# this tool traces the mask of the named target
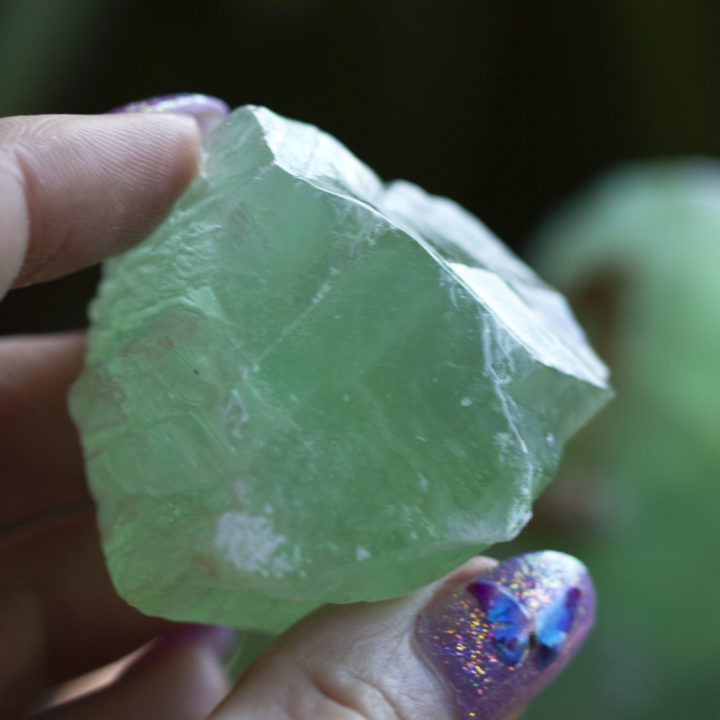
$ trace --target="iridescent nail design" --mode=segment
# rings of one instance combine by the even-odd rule
[[[170,113],[191,115],[195,118],[204,137],[218,126],[229,113],[229,108],[227,104],[218,98],[198,93],[176,93],[130,103],[110,111],[112,113]]]
[[[521,708],[561,671],[579,648],[594,622],[595,594],[587,569],[576,559],[561,553],[545,551],[510,558],[477,579],[436,597],[419,617],[417,629],[420,645],[440,671],[455,696],[461,719],[490,720],[503,718]]]

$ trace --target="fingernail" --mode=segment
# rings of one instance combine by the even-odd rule
[[[417,633],[421,648],[446,681],[464,720],[497,720],[518,711],[546,686],[567,664],[582,644],[594,621],[595,595],[591,579],[584,565],[572,556],[551,551],[522,555],[506,560],[485,574],[449,591],[441,591],[422,612],[418,620]]]
[[[149,666],[156,664],[178,649],[191,646],[202,646],[214,653],[220,660],[224,660],[233,648],[236,638],[236,633],[229,628],[207,625],[185,624],[179,626],[173,631],[156,639],[142,656],[128,668],[125,675],[132,675],[145,670]]]
[[[111,110],[110,113],[169,113],[189,115],[195,118],[204,138],[217,127],[229,113],[229,106],[223,101],[214,97],[198,93],[178,93],[161,96],[139,101],[133,102]]]
[[[196,625],[191,624],[182,626],[172,633],[164,637],[159,641],[166,650],[190,644],[201,645],[213,651],[222,659],[232,648],[236,638],[236,633],[232,630],[225,627],[209,625]]]

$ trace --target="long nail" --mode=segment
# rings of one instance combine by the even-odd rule
[[[126,104],[109,112],[113,113],[169,113],[189,115],[194,117],[200,128],[202,135],[206,136],[222,122],[229,112],[229,106],[223,101],[214,97],[197,93],[179,93],[161,96]]]
[[[449,591],[441,591],[419,616],[417,630],[420,646],[445,679],[456,701],[463,720],[493,720],[504,718],[520,709],[562,670],[577,651],[594,622],[595,594],[588,571],[577,559],[562,553],[546,551],[522,555],[506,560],[484,575]]]

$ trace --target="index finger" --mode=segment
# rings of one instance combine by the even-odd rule
[[[200,131],[195,121],[189,116],[148,113],[99,116],[52,115],[0,118],[0,298],[11,288],[49,280],[93,264],[128,247],[145,236],[166,213],[196,172],[201,150]]]

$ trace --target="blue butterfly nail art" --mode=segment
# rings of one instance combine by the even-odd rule
[[[508,591],[494,582],[482,581],[468,585],[468,590],[480,603],[486,614],[487,618],[494,626],[492,633],[492,641],[501,658],[509,665],[518,665],[528,648],[537,647],[537,662],[542,669],[552,662],[561,650],[566,640],[578,607],[581,593],[578,588],[572,587],[561,597],[535,614],[532,618],[514,596]]]

